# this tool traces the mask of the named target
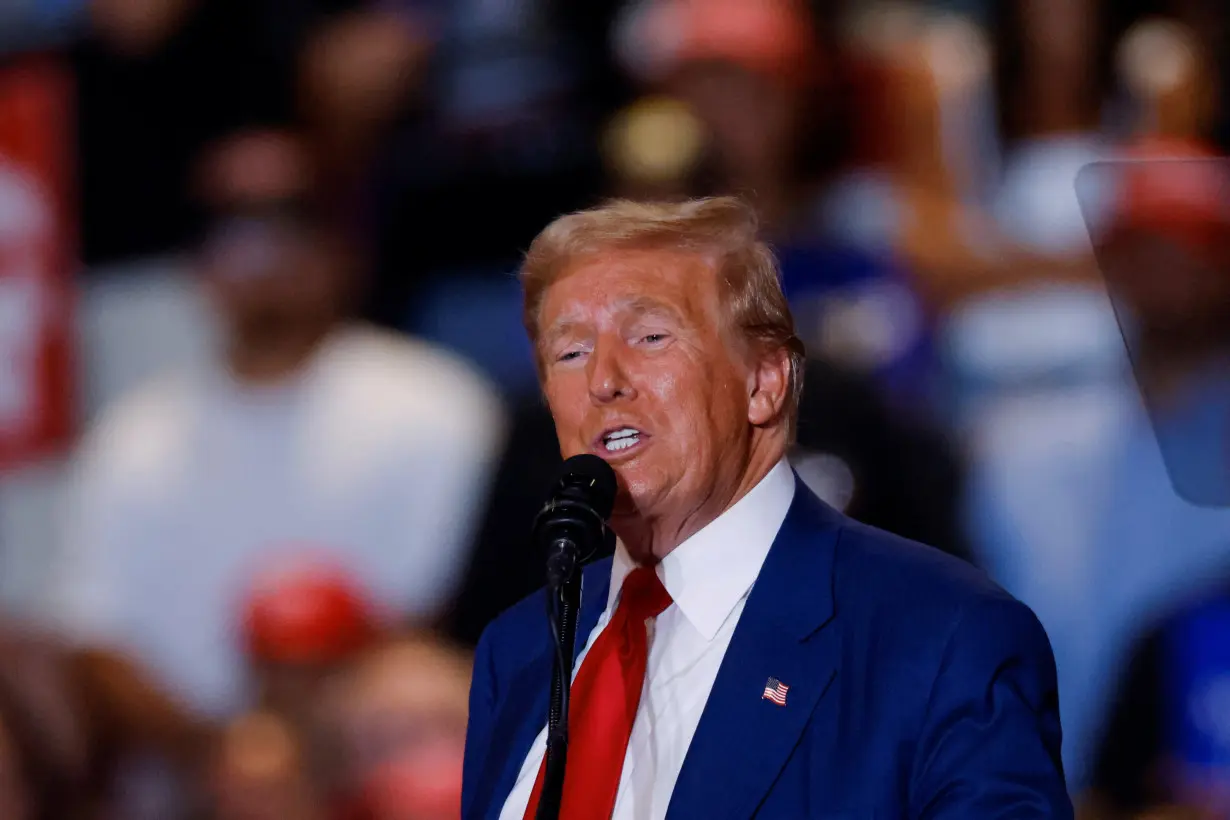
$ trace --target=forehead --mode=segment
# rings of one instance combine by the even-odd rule
[[[560,322],[594,320],[606,315],[647,312],[657,309],[678,314],[680,318],[696,321],[710,315],[717,301],[717,280],[711,264],[699,254],[668,250],[615,250],[578,259],[549,287],[544,295],[540,317],[544,326]]]

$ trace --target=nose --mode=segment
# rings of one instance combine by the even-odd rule
[[[618,344],[599,342],[591,353],[587,362],[587,376],[591,400],[596,404],[604,404],[623,399],[635,398],[636,392],[630,382]]]

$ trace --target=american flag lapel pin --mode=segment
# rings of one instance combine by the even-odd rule
[[[763,693],[762,698],[770,701],[779,706],[785,706],[789,687],[774,677],[770,677],[767,681]]]

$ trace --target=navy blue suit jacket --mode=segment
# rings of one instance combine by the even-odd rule
[[[1054,662],[1048,639],[1031,611],[990,582],[980,571],[944,553],[853,522],[820,501],[796,478],[796,495],[746,603],[674,788],[668,818],[751,818],[967,818],[974,820],[1073,817],[1060,760],[1061,739]],[[535,737],[546,724],[553,655],[541,591],[508,610],[485,630],[476,652],[464,770],[463,819],[497,818]],[[579,652],[607,602],[609,558],[586,568],[575,652]],[[784,708],[761,697],[770,676],[790,686]]]

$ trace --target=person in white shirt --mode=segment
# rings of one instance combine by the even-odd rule
[[[355,276],[342,244],[315,206],[309,153],[292,133],[244,132],[224,141],[203,165],[203,193],[215,216],[199,260],[204,282],[222,317],[224,347],[215,365],[202,372],[173,372],[121,399],[88,434],[77,457],[52,616],[81,643],[129,655],[194,715],[220,719],[246,706],[252,693],[244,672],[240,606],[250,584],[265,565],[306,554],[340,564],[370,592],[384,615],[396,620],[427,621],[440,615],[464,572],[472,525],[486,500],[488,477],[503,444],[504,412],[495,391],[462,361],[431,346],[346,322],[344,310]]]
[[[724,197],[664,205],[619,201],[559,218],[534,240],[523,264],[524,315],[563,456],[594,455],[610,463],[618,488],[609,524],[619,538],[614,557],[590,563],[583,571],[563,777],[547,747],[548,697],[557,650],[547,625],[545,595],[536,593],[496,618],[476,648],[463,779],[462,817],[508,820],[547,818],[749,818],[849,817],[916,818],[1071,818],[1062,768],[1054,663],[1045,633],[1031,612],[972,567],[947,554],[854,522],[820,500],[793,472],[786,456],[794,431],[804,360],[773,257],[746,202]]]

